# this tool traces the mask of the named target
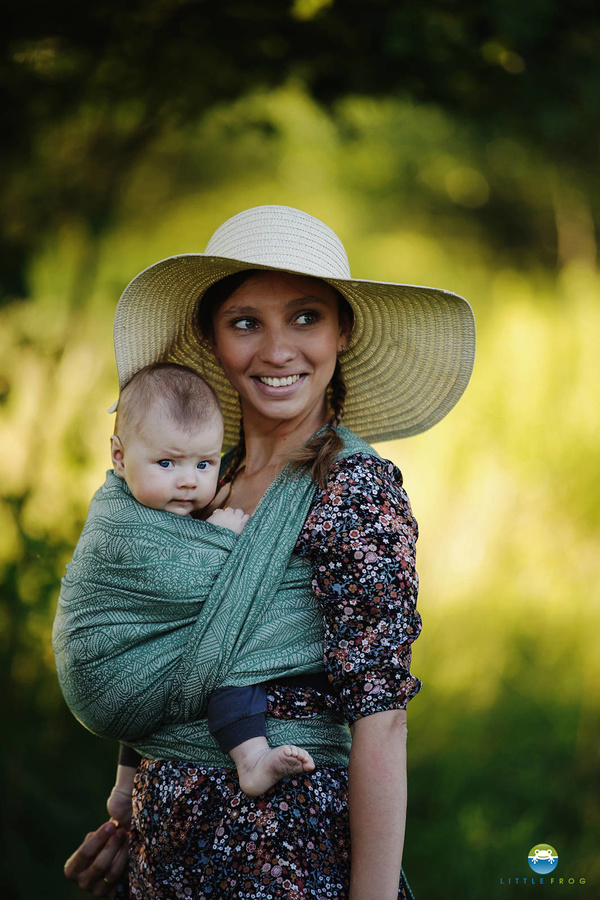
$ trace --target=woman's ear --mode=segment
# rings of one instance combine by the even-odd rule
[[[337,349],[337,353],[338,355],[344,352],[347,348],[350,338],[351,326],[342,324],[340,329],[340,333],[338,338]]]
[[[125,469],[124,458],[124,451],[122,443],[120,439],[117,435],[111,435],[111,457],[115,473],[120,477],[124,478]]]
[[[209,338],[207,341],[210,350],[214,357],[216,362],[220,365],[221,363],[218,353],[216,343],[214,339]]]
[[[346,315],[340,315],[340,322],[337,349],[338,355],[347,349],[350,339],[353,327],[353,322],[349,320]]]

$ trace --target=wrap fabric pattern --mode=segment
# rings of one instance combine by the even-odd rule
[[[323,671],[323,624],[312,588],[310,562],[292,554],[316,491],[308,473],[291,472],[287,465],[268,489],[241,534],[207,523],[144,507],[135,500],[124,481],[111,471],[92,501],[87,521],[63,581],[53,631],[53,646],[61,689],[73,714],[92,732],[125,741],[148,759],[182,759],[204,765],[231,766],[230,758],[221,752],[207,728],[205,713],[208,696],[218,686],[253,684],[282,677]],[[293,743],[305,747],[319,764],[347,764],[351,737],[340,713],[329,709],[313,719],[267,719],[267,736],[270,744]],[[374,450],[342,425],[337,428],[346,445],[337,458]]]

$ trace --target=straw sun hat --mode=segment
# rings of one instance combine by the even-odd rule
[[[350,304],[355,318],[351,339],[340,360],[348,389],[344,424],[371,443],[414,435],[436,424],[454,407],[466,388],[473,368],[475,348],[474,316],[468,302],[454,293],[434,288],[352,279],[344,246],[330,227],[306,213],[286,206],[262,206],[243,211],[220,226],[210,240],[205,253],[189,253],[167,258],[142,271],[124,290],[117,307],[114,324],[114,342],[120,389],[142,367],[162,360],[188,365],[206,378],[219,394],[225,420],[225,448],[237,443],[240,413],[237,396],[196,325],[198,305],[209,286],[226,276],[247,269],[274,270],[317,277],[336,288]]]

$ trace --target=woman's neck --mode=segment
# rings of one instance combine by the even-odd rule
[[[273,471],[272,480],[284,467],[294,453],[320,428],[328,421],[330,414],[325,400],[322,407],[297,420],[267,421],[263,417],[253,416],[252,411],[243,410],[245,442],[245,475],[250,478],[264,471]]]
[[[217,508],[224,505],[241,509],[249,515],[253,513],[265,492],[296,451],[318,430],[326,423],[330,415],[325,398],[323,406],[306,416],[302,420],[268,421],[261,417],[254,417],[251,410],[244,410],[245,456],[232,481],[221,488],[205,512],[207,516]]]

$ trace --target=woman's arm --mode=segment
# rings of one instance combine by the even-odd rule
[[[316,499],[299,537],[297,552],[311,558],[313,570],[313,588],[322,613],[324,630],[324,663],[325,671],[349,723],[384,711],[405,709],[409,701],[421,688],[420,681],[410,672],[411,648],[420,633],[421,623],[416,607],[418,579],[415,567],[417,529],[398,469],[391,463],[361,453],[337,462],[331,471],[329,482]]]
[[[402,710],[392,710],[373,714],[356,721],[352,727],[353,736],[349,772],[349,804],[352,856],[351,878],[349,900],[397,900],[399,887],[406,814],[406,712]]]
[[[120,763],[117,768],[117,774],[115,782],[107,801],[107,810],[112,820],[116,821],[119,825],[129,831],[132,815],[132,796],[134,779],[136,772],[135,766],[125,765]]]
[[[338,462],[331,470],[330,480],[313,507],[300,537],[298,551],[313,558],[313,585],[324,619],[324,667],[352,730],[353,738],[350,760],[349,800],[352,849],[351,900],[397,900],[399,885],[406,811],[406,704],[420,690],[420,682],[410,671],[411,647],[422,627],[416,607],[418,580],[414,562],[417,529],[399,471],[390,463],[362,453]]]

